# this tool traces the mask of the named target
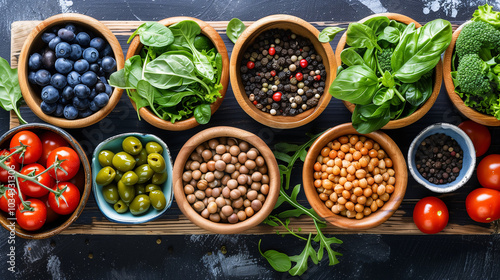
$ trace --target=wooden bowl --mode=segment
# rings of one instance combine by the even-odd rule
[[[354,134],[360,135],[354,128],[350,122],[333,127],[321,135],[312,145],[307,154],[303,169],[303,182],[305,193],[310,204],[317,213],[331,224],[341,228],[362,230],[371,228],[379,225],[389,219],[398,208],[403,199],[406,191],[408,176],[405,159],[399,148],[393,140],[383,132],[377,131],[363,135],[377,142],[392,160],[396,178],[395,189],[390,198],[384,205],[375,212],[359,220],[349,218],[335,214],[325,206],[324,202],[320,199],[314,183],[313,175],[314,171],[313,167],[320,152],[329,142],[345,135]]]
[[[467,23],[464,23],[453,33],[452,40],[450,44],[445,52],[444,57],[444,67],[443,71],[444,81],[447,93],[450,99],[456,108],[464,115],[468,118],[478,123],[488,126],[500,126],[500,120],[490,115],[484,114],[470,107],[466,106],[461,98],[455,91],[455,87],[451,76],[452,66],[452,60],[456,41],[463,27]]]
[[[31,85],[28,81],[28,76],[29,70],[28,66],[29,56],[47,46],[41,39],[42,34],[46,31],[55,26],[63,24],[72,23],[82,28],[102,37],[109,43],[112,48],[117,65],[119,71],[124,65],[124,58],[122,49],[119,42],[113,34],[104,24],[93,18],[84,15],[71,13],[65,13],[52,16],[37,25],[28,36],[22,48],[19,59],[18,77],[23,97],[30,108],[38,117],[44,121],[63,128],[80,128],[92,125],[106,117],[114,108],[119,101],[123,90],[116,88],[113,91],[108,104],[90,116],[73,120],[69,120],[62,117],[56,117],[43,113],[40,107],[42,100],[40,95],[42,90],[39,86]]]
[[[337,65],[335,60],[333,51],[329,43],[320,43],[318,39],[319,31],[309,23],[297,17],[279,14],[265,17],[255,22],[244,31],[238,39],[232,52],[230,73],[234,95],[239,104],[246,113],[254,119],[264,125],[275,128],[287,129],[302,126],[312,121],[320,115],[329,103],[331,96],[328,91],[329,86],[336,76],[336,71]],[[256,107],[249,99],[245,91],[242,81],[240,72],[241,62],[245,52],[254,42],[259,35],[268,30],[277,28],[280,29],[288,29],[292,31],[296,34],[308,39],[312,42],[317,53],[321,55],[322,59],[327,75],[325,82],[325,89],[316,107],[294,116],[273,116],[256,108]]]
[[[59,233],[65,229],[79,217],[83,210],[90,194],[92,185],[91,176],[91,170],[89,162],[85,152],[76,140],[68,133],[62,129],[48,124],[36,123],[32,123],[13,128],[0,137],[0,147],[3,149],[8,149],[12,137],[18,132],[25,130],[29,130],[34,132],[38,135],[46,131],[50,131],[59,135],[65,139],[71,148],[75,150],[80,158],[81,162],[79,171],[71,181],[79,188],[81,197],[80,202],[76,209],[72,214],[64,216],[61,215],[56,221],[46,224],[40,229],[36,231],[27,231],[23,229],[16,223],[15,228],[15,234],[20,237],[28,239],[43,239],[51,237]],[[10,226],[12,221],[8,219],[14,218],[7,213],[0,210],[0,222],[3,227],[11,232]]]
[[[435,102],[440,92],[442,81],[442,73],[443,65],[441,59],[435,67],[433,92],[427,101],[418,109],[412,114],[403,118],[395,120],[391,120],[381,129],[395,129],[407,126],[417,121],[425,115],[431,108]],[[409,24],[413,22],[418,29],[423,25],[408,17],[400,14],[392,13],[383,13],[381,14],[375,14],[358,21],[363,22],[373,17],[381,16],[385,16],[392,20],[396,20],[405,24]],[[346,44],[346,34],[345,32],[339,41],[335,52],[336,56],[337,64],[342,65],[340,55]],[[344,104],[352,114],[356,105],[346,101],[343,101]]]
[[[211,40],[218,52],[222,58],[222,73],[220,82],[224,88],[219,91],[222,96],[210,105],[212,115],[215,113],[222,103],[226,93],[229,81],[229,60],[227,50],[222,39],[216,30],[206,22],[196,18],[180,16],[181,17],[173,17],[164,19],[158,22],[166,26],[169,26],[178,22],[186,20],[191,20],[197,22],[201,29],[201,33]],[[173,123],[168,120],[164,120],[158,117],[148,107],[142,107],[139,111],[140,116],[149,123],[154,126],[163,129],[171,131],[181,131],[193,128],[199,125],[194,116],[184,120]],[[128,59],[135,55],[139,54],[143,46],[138,35],[132,41],[127,52],[126,59]],[[136,109],[136,105],[134,101],[129,98],[135,110]]]
[[[278,198],[280,190],[280,175],[278,165],[274,155],[264,141],[254,134],[237,128],[222,126],[207,129],[200,132],[195,135],[188,140],[181,149],[174,163],[173,178],[174,195],[178,206],[185,216],[198,226],[212,232],[220,234],[233,234],[240,233],[259,224],[270,214],[274,207]],[[268,173],[270,180],[270,189],[262,208],[251,217],[245,220],[234,224],[224,223],[216,223],[204,218],[197,212],[193,208],[189,203],[184,192],[184,187],[182,177],[185,165],[191,154],[199,145],[211,139],[221,137],[229,137],[238,139],[242,139],[259,150],[260,154],[264,157],[268,168]]]

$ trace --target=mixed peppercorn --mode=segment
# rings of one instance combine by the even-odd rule
[[[245,52],[240,70],[244,87],[249,100],[259,109],[272,115],[293,116],[301,113],[316,106],[325,88],[326,73],[321,56],[317,54],[312,43],[307,39],[293,33],[289,30],[277,29],[271,29],[261,34],[250,48]]]

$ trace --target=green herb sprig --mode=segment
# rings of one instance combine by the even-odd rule
[[[12,69],[9,64],[5,59],[0,57],[0,105],[4,110],[9,111],[13,110],[17,116],[21,124],[25,124],[27,123],[22,117],[19,110],[23,99],[18,79],[18,73],[17,69]]]

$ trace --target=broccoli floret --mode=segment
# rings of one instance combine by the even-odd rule
[[[496,11],[493,11],[493,6],[491,6],[487,4],[486,4],[482,6],[478,6],[478,8],[473,14],[472,21],[483,21],[490,24],[496,28],[500,28],[500,12]]]
[[[378,63],[383,74],[386,71],[392,72],[391,61],[392,56],[394,51],[394,49],[389,48],[387,49],[382,49],[382,51],[381,52],[377,52],[377,57]]]
[[[460,88],[460,92],[463,93],[473,95],[478,97],[486,94],[491,93],[492,90],[490,81],[487,75],[488,75],[490,69],[488,65],[480,58],[478,54],[466,54],[461,60],[458,66],[457,70],[456,85]]]
[[[457,39],[456,44],[456,53],[459,59],[459,63],[467,54],[477,54],[484,60],[488,60],[493,57],[492,50],[498,53],[500,49],[500,31],[496,30],[492,25],[482,21],[474,21],[464,26]]]

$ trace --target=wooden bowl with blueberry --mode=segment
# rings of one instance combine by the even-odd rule
[[[320,115],[329,103],[331,96],[328,92],[328,87],[334,79],[337,67],[333,51],[329,43],[320,43],[318,39],[319,31],[309,23],[297,17],[286,15],[272,15],[258,20],[244,31],[238,39],[232,52],[230,74],[234,94],[239,104],[247,114],[260,123],[271,127],[287,129],[298,127],[307,124]]]
[[[91,125],[106,117],[113,109],[120,99],[122,93],[121,89],[111,87],[107,81],[109,75],[124,66],[124,58],[122,49],[117,39],[107,27],[96,19],[80,14],[60,14],[51,17],[38,24],[27,37],[20,54],[19,60],[18,77],[23,97],[30,108],[40,119],[63,128],[79,128]]]

